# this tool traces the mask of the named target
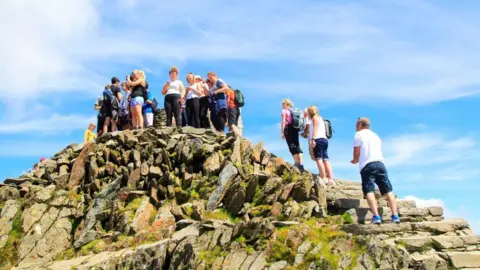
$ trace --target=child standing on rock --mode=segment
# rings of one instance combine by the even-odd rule
[[[85,131],[84,136],[84,142],[87,143],[92,142],[96,139],[97,135],[94,133],[95,127],[96,127],[94,123],[90,123],[90,124],[87,130]]]

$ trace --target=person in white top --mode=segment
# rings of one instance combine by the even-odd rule
[[[174,66],[169,71],[170,80],[166,82],[162,90],[162,94],[165,95],[164,106],[166,113],[167,118],[166,121],[166,126],[171,128],[172,124],[172,114],[175,118],[176,127],[182,127],[181,108],[180,104],[183,100],[185,96],[185,89],[183,84],[178,78],[179,73],[178,68]]]
[[[186,78],[186,79],[189,84],[186,89],[187,92],[186,97],[186,105],[188,124],[190,127],[200,128],[200,105],[199,96],[203,94],[201,91],[197,90],[197,88],[200,89],[199,84],[195,82],[195,77],[193,73],[189,73]]]
[[[307,110],[308,116],[312,124],[309,127],[309,143],[313,149],[313,152],[315,159],[319,172],[319,177],[324,180],[329,184],[334,185],[335,183],[333,179],[333,172],[331,164],[329,160],[328,151],[328,145],[329,143],[326,134],[325,124],[323,118],[319,115],[317,106],[310,106]]]
[[[382,222],[381,218],[378,213],[378,205],[374,194],[375,190],[375,184],[377,185],[382,195],[386,197],[391,210],[393,223],[399,223],[400,221],[397,210],[395,197],[388,175],[387,171],[383,162],[382,143],[378,135],[370,130],[370,120],[367,118],[358,118],[356,125],[356,131],[353,147],[354,146],[352,164],[359,164],[359,168],[362,181],[362,189],[370,207],[373,216],[371,224],[381,224]]]
[[[312,160],[315,161],[314,152],[313,154],[313,149],[310,143],[311,137],[310,133],[311,125],[311,120],[308,116],[308,109],[307,107],[304,111],[305,124],[305,128],[301,135],[304,138],[306,138],[309,146],[309,153]]]

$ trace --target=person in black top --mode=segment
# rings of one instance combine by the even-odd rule
[[[111,82],[109,89],[105,89],[104,94],[104,101],[103,103],[105,115],[105,119],[103,125],[103,133],[107,133],[110,129],[114,133],[117,129],[117,124],[119,112],[119,104],[122,98],[120,87],[120,80],[116,77],[112,77]]]
[[[133,80],[131,80],[130,76],[127,76],[127,81],[128,85],[133,89],[130,95],[130,104],[132,121],[133,129],[141,129],[144,125],[144,121],[142,113],[142,107],[145,102],[148,98],[148,92],[147,94],[148,85],[146,82],[145,73],[141,70],[135,70],[133,73]]]

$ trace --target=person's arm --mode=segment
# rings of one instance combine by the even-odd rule
[[[189,88],[198,96],[200,96],[202,92],[199,90],[197,89],[200,87],[202,87],[197,83],[193,85],[194,86]]]
[[[120,101],[122,100],[122,96],[121,91],[118,91],[116,96],[119,102]]]
[[[217,81],[218,84],[219,82],[222,86],[222,87],[214,92],[214,94],[225,93],[227,93],[225,92],[229,89],[228,85],[227,85],[224,83],[220,81],[220,82]]]
[[[306,124],[305,128],[301,135],[303,138],[307,138],[308,136],[310,125],[311,125],[310,122],[307,124]]]
[[[179,91],[180,89],[180,93],[182,100],[185,96],[185,88],[182,82],[180,80]]]
[[[352,164],[357,164],[359,161],[360,153],[360,149],[362,144],[361,139],[359,134],[356,134],[353,146],[353,158],[351,161]]]
[[[167,92],[170,85],[170,83],[171,82],[167,81],[164,86],[162,90],[162,94],[165,95],[166,95]]]
[[[152,104],[153,102],[153,98],[151,93],[149,90],[148,95],[148,99],[146,101],[147,104]]]
[[[138,85],[142,85],[145,86],[145,80],[141,78],[139,78],[139,79],[135,81],[131,81],[129,77],[127,80],[127,83],[132,87],[134,87]]]
[[[286,114],[282,112],[282,116],[281,129],[281,136],[282,140],[285,139],[284,132],[286,121]]]
[[[87,143],[88,141],[88,136],[89,132],[88,131],[90,130],[86,130],[84,134],[84,142]]]
[[[316,128],[318,124],[319,120],[318,117],[313,117],[311,120],[311,124],[313,131],[312,138],[310,138],[310,144],[311,142],[312,146],[315,146],[315,142],[314,138],[318,137],[317,136],[317,128]]]

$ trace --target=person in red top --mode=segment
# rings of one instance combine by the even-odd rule
[[[230,131],[239,136],[241,136],[241,134],[237,126],[238,126],[238,120],[240,116],[240,111],[236,104],[235,103],[235,93],[231,88],[229,85],[227,92],[226,90],[227,97],[228,117],[228,126]]]

